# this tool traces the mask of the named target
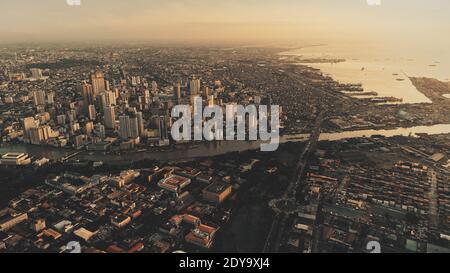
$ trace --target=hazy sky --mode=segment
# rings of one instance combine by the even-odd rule
[[[364,40],[371,41],[398,41],[407,42],[424,41],[450,44],[450,0],[381,0],[381,6],[369,6],[366,0],[81,0],[81,6],[69,6],[65,0],[0,0],[0,42],[35,41],[69,41],[119,40],[206,42],[242,42],[247,43],[277,41],[298,41],[315,42]]]

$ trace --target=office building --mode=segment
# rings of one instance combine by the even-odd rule
[[[161,141],[165,141],[169,139],[168,132],[168,130],[166,121],[166,117],[164,116],[160,116],[158,119],[158,127],[160,139]]]
[[[46,141],[47,140],[52,136],[52,131],[50,126],[38,126],[40,127],[31,128],[29,131],[29,142],[34,145],[39,145]]]
[[[58,125],[62,125],[66,124],[66,115],[59,115],[55,118],[57,119],[57,123]]]
[[[106,107],[104,111],[104,117],[105,127],[108,129],[115,129],[116,118],[115,113],[115,108],[113,107]]]
[[[98,95],[98,100],[99,104],[98,105],[100,109],[103,109],[107,107],[116,106],[116,97],[114,92],[110,91],[105,91],[107,92],[103,92]]]
[[[128,139],[129,131],[129,116],[120,116],[119,119],[119,125],[120,127],[119,134],[122,139]]]
[[[137,112],[136,114],[138,126],[138,130],[139,136],[143,136],[143,135],[145,131],[145,122],[143,117],[143,113],[141,112]]]
[[[196,79],[195,76],[190,82],[190,95],[199,95],[200,93],[201,88],[201,84],[200,79]]]
[[[131,116],[127,115],[121,116],[119,117],[120,129],[119,133],[121,138],[124,139],[135,138],[139,137],[139,126],[138,119],[135,113]]]
[[[85,133],[90,136],[92,133],[94,129],[94,124],[91,120],[89,123],[88,121],[85,125]]]
[[[203,89],[203,96],[204,98],[208,98],[210,94],[210,90],[208,86],[204,86]]]
[[[48,93],[47,96],[47,103],[51,105],[55,104],[54,103],[54,98],[55,94],[52,92],[50,93]]]
[[[44,91],[38,90],[40,91],[33,91],[32,96],[33,94],[33,101],[35,106],[45,106],[46,102],[46,95]]]
[[[88,118],[91,120],[95,120],[96,118],[96,110],[94,105],[89,105],[88,108]]]
[[[28,130],[35,127],[37,127],[39,125],[38,121],[33,117],[27,117],[22,120],[22,125],[24,132],[30,131]]]
[[[208,107],[213,107],[215,104],[215,100],[213,95],[211,95],[207,97],[208,103]]]
[[[106,94],[106,106],[115,106],[117,104],[116,101],[116,97],[115,93],[111,91],[108,91],[104,94]]]
[[[135,115],[134,115],[130,117],[129,122],[129,138],[136,138],[140,136],[139,129],[139,121],[137,116]]]
[[[102,139],[105,138],[106,134],[105,126],[99,123],[97,125],[96,123],[94,130],[94,134],[98,137]]]
[[[38,80],[43,78],[42,70],[38,68],[32,68],[30,69],[31,75],[31,76],[33,79],[37,79]]]
[[[100,71],[98,70],[91,74],[91,82],[94,96],[106,91],[106,83],[104,78],[104,74]]]
[[[176,84],[175,84],[173,88],[174,94],[174,101],[177,103],[179,103],[182,97],[181,90],[181,85],[182,84],[178,83]]]
[[[89,105],[93,105],[94,103],[94,94],[92,85],[85,83],[81,85],[81,93],[83,97],[83,104],[86,115],[88,113],[89,109],[88,110]]]
[[[31,128],[35,128],[39,126],[39,121],[32,117],[26,117],[28,118],[24,118],[22,122],[23,132],[23,136],[25,141],[29,142],[30,138],[29,136]]]

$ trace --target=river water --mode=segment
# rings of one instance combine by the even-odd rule
[[[98,153],[92,153],[84,152],[76,156],[75,159],[84,160],[112,162],[113,161],[121,162],[134,161],[138,161],[146,159],[167,161],[165,160],[177,160],[204,157],[208,157],[220,155],[232,152],[239,152],[260,149],[260,141],[222,141],[220,142],[205,142],[186,149],[180,149],[168,151],[154,152],[140,152],[142,153],[133,152],[123,153],[119,155]],[[439,134],[450,134],[450,124],[439,124],[431,126],[421,126],[406,128],[401,128],[386,130],[368,130],[348,131],[337,133],[323,133],[320,137],[320,141],[334,141],[353,138],[368,137],[375,135],[382,135],[387,137],[400,136],[414,136],[418,134],[428,134],[432,135]],[[9,152],[24,152],[36,157],[46,157],[56,160],[75,152],[72,150],[59,149],[19,144],[9,145],[0,148],[0,155]],[[279,143],[294,142],[300,142],[307,141],[309,137],[308,133],[296,135],[282,136]]]

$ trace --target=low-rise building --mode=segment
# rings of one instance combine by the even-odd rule
[[[18,224],[28,219],[28,215],[25,213],[20,212],[9,208],[7,208],[0,211],[0,231],[6,231],[12,228]]]
[[[208,201],[210,202],[217,203],[221,203],[232,194],[232,186],[228,183],[221,181],[217,181],[206,187],[203,191],[203,198]]]
[[[159,187],[163,189],[177,194],[181,193],[181,191],[191,183],[191,179],[184,177],[176,175],[171,175],[161,180],[158,184]]]
[[[120,228],[124,227],[130,223],[132,218],[127,215],[123,214],[116,214],[111,217],[111,223],[117,227]]]
[[[214,237],[218,229],[207,225],[201,224],[197,227],[197,228],[191,231],[184,239],[188,242],[204,248],[209,248],[211,247],[213,243]]]
[[[18,166],[28,165],[31,164],[31,158],[27,155],[29,154],[21,153],[7,153],[1,157],[0,163],[1,165]]]

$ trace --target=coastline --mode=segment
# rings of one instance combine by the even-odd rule
[[[409,77],[412,83],[416,88],[416,89],[430,99],[434,103],[432,104],[437,104],[445,106],[446,105],[450,106],[450,98],[443,96],[450,94],[450,82],[445,82],[434,78],[422,77]]]
[[[404,59],[399,52],[397,58],[384,58],[381,56],[371,56],[359,57],[357,52],[354,57],[348,52],[341,53],[339,47],[336,48],[326,44],[322,55],[321,50],[304,50],[309,47],[301,47],[293,50],[280,52],[278,55],[282,56],[301,59],[307,59],[307,62],[301,62],[296,64],[319,70],[323,74],[329,76],[340,83],[354,84],[361,83],[366,92],[377,92],[379,96],[374,96],[374,98],[393,97],[404,100],[400,104],[432,103],[432,100],[412,82],[411,78],[427,77],[427,78],[445,82],[441,77],[445,67],[435,67],[423,66],[424,60]],[[338,61],[345,58],[345,61]],[[316,62],[312,61],[314,58]]]

